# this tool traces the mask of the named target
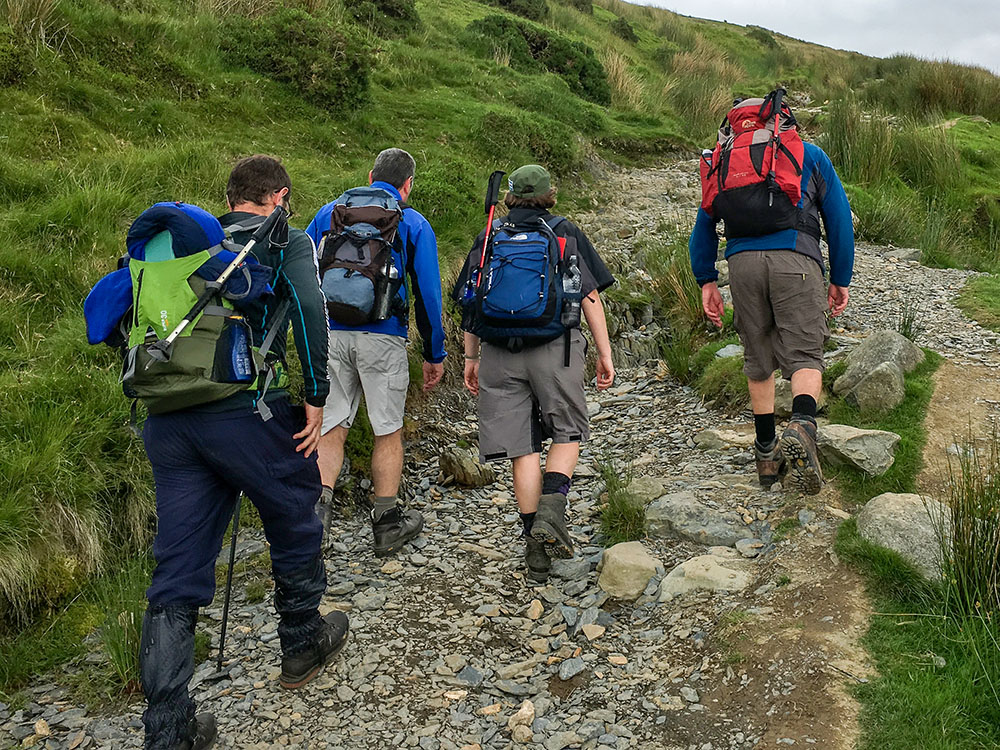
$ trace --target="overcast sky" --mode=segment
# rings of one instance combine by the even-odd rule
[[[666,8],[682,14],[745,25],[751,24],[765,27],[789,36],[831,47],[858,51],[866,54],[883,57],[902,52],[933,59],[945,58],[980,65],[1000,74],[1000,0],[829,0],[814,3],[810,0],[712,0],[640,0],[644,3]]]

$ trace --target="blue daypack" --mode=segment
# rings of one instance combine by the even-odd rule
[[[525,225],[499,224],[492,233],[480,262],[470,275],[471,282],[466,302],[473,308],[474,333],[487,342],[504,346],[512,352],[551,341],[568,333],[569,329],[579,324],[580,284],[566,286],[564,279],[567,259],[563,258],[566,239],[555,236],[554,229],[566,219],[554,216],[550,224],[539,218],[537,224]],[[563,313],[572,306],[577,310],[576,322]]]

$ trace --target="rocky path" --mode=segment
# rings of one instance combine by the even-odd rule
[[[192,689],[201,707],[217,714],[223,748],[420,748],[427,750],[538,748],[709,750],[785,747],[852,748],[857,734],[857,710],[848,689],[871,675],[858,639],[866,626],[867,610],[859,578],[831,552],[836,526],[847,516],[833,487],[812,498],[758,490],[748,449],[752,437],[747,420],[728,420],[704,406],[693,391],[672,381],[659,361],[642,356],[657,324],[623,317],[618,343],[625,366],[610,392],[590,392],[594,437],[583,453],[570,499],[578,557],[556,564],[551,581],[543,587],[526,582],[509,472],[484,489],[459,489],[441,476],[438,457],[444,448],[476,437],[473,402],[454,385],[426,401],[408,429],[408,503],[424,512],[427,532],[396,559],[378,560],[371,553],[369,528],[359,516],[335,520],[327,562],[330,586],[323,607],[349,611],[353,635],[338,661],[302,691],[284,692],[277,685],[279,654],[270,591],[252,592],[267,554],[260,532],[247,531],[241,539],[241,558],[254,563],[236,582],[227,676],[213,681],[214,661],[199,665]],[[927,315],[925,343],[962,363],[974,361],[984,369],[996,367],[996,338],[964,319],[951,302],[968,273],[936,271],[892,257],[885,249],[861,247],[852,307],[839,332],[846,343],[886,323],[887,310],[911,297]],[[580,219],[622,275],[643,278],[629,263],[637,242],[655,241],[689,222],[698,196],[692,161],[658,169],[611,171],[603,176],[603,209]],[[140,703],[118,716],[90,716],[71,702],[63,690],[50,683],[30,690],[31,703],[14,713],[0,705],[0,747],[89,748],[141,747]],[[636,478],[635,489],[660,508],[644,546],[657,561],[654,573],[635,602],[612,599],[599,584],[599,508],[606,495],[600,464]],[[217,644],[221,595],[198,627]],[[636,233],[641,215],[662,217],[655,228]]]

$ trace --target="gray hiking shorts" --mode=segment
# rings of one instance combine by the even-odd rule
[[[550,439],[555,443],[576,443],[589,439],[589,422],[584,389],[587,341],[579,329],[570,331],[570,350],[569,367],[565,366],[565,337],[517,353],[483,342],[479,375],[478,411],[480,439],[480,456],[483,461],[509,459],[540,452],[543,440]]]
[[[355,419],[363,391],[370,422],[375,436],[390,434],[402,428],[407,389],[409,384],[409,371],[404,338],[396,335],[353,331],[331,330],[329,334],[329,366],[330,392],[324,408],[322,431],[324,435],[335,427],[350,428]]]
[[[801,369],[824,370],[823,349],[829,333],[826,315],[827,305],[826,285],[819,264],[809,256],[790,250],[748,251],[734,253],[728,259],[734,310],[734,322],[744,349],[744,372],[751,381],[766,381],[776,369],[780,368],[785,379]]]

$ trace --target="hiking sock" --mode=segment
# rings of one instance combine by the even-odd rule
[[[542,495],[557,493],[557,492],[567,496],[571,483],[571,478],[559,472],[551,472],[545,471],[543,478]]]
[[[332,501],[334,493],[334,488],[329,486],[323,485],[320,497],[320,502],[328,506]]]
[[[378,521],[384,513],[394,508],[397,504],[397,498],[394,496],[386,497],[376,496],[374,500],[373,515],[373,520]]]
[[[530,535],[531,528],[537,512],[525,513],[518,513],[523,527],[522,537],[526,537]]]
[[[816,419],[817,405],[816,400],[810,395],[806,394],[802,394],[794,397],[792,407],[793,417],[803,416],[809,418],[814,424]]]
[[[766,414],[754,414],[754,421],[757,445],[763,449],[772,444],[776,436],[775,427],[775,416],[773,412]]]

